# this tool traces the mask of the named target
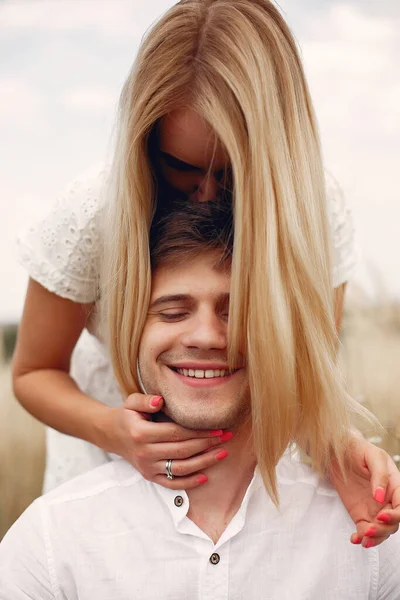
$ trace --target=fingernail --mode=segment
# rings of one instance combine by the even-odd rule
[[[376,528],[374,527],[370,527],[366,532],[364,535],[367,537],[372,537],[376,535]]]
[[[368,548],[370,548],[374,546],[374,542],[372,540],[368,540],[364,545],[363,543],[363,547],[367,549]]]
[[[385,499],[385,491],[383,488],[379,487],[378,487],[375,492],[374,497],[375,500],[380,503],[383,503]]]
[[[222,442],[226,442],[233,438],[233,433],[230,431],[225,431],[220,437],[220,438]]]
[[[383,513],[377,516],[377,520],[378,520],[386,524],[390,523],[390,515],[386,513]]]
[[[210,431],[210,436],[213,437],[218,437],[222,435],[223,434],[223,430],[219,429],[218,430],[214,430]]]
[[[198,479],[198,483],[201,484],[202,484],[208,481],[208,477],[204,475],[201,475]]]
[[[155,396],[151,399],[150,403],[152,407],[157,407],[159,405],[162,398],[161,396]]]
[[[226,450],[222,450],[216,454],[216,458],[217,460],[221,460],[228,456],[228,452]]]
[[[358,537],[356,538],[351,542],[354,544],[360,544],[362,540],[362,538]]]

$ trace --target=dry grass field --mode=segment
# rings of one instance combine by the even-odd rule
[[[9,527],[30,503],[40,494],[44,467],[44,427],[27,413],[13,397],[11,386],[10,367],[4,364],[0,369],[0,540]]]
[[[400,459],[400,304],[389,303],[373,307],[366,303],[363,296],[353,298],[346,312],[343,327],[341,360],[350,392],[355,397],[376,415],[386,431],[375,436],[375,443],[385,448],[395,459],[399,467]],[[366,428],[362,431],[367,437],[374,434]]]
[[[380,438],[375,435],[374,442],[385,448],[399,462],[400,454],[400,306],[391,304],[383,305],[375,308],[365,303],[362,297],[354,297],[346,311],[343,327],[341,359],[351,393],[373,411],[387,430],[388,434],[380,434]],[[42,426],[22,409],[12,396],[9,365],[3,364],[0,368],[0,539],[11,524],[25,508],[40,492],[44,466],[44,431]],[[364,432],[367,437],[374,434],[366,429]]]

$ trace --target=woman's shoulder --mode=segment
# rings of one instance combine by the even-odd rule
[[[99,165],[92,167],[70,182],[59,196],[46,216],[26,225],[18,234],[17,245],[19,262],[25,267],[29,275],[50,291],[77,302],[93,302],[97,299],[102,245],[102,212],[106,203],[110,169],[106,166]]]
[[[332,225],[336,228],[351,220],[351,211],[342,188],[331,172],[325,169],[325,183],[327,203],[328,211],[328,215],[332,222]]]
[[[333,283],[335,288],[350,280],[354,273],[357,261],[357,256],[355,238],[355,232],[352,214],[350,207],[342,188],[338,182],[330,172],[326,170],[325,173],[326,197],[327,201],[327,215],[329,220],[331,231],[333,251]]]
[[[110,168],[106,165],[96,165],[83,172],[77,177],[69,182],[57,199],[54,206],[55,210],[60,209],[67,215],[75,218],[77,224],[84,226],[86,223],[97,218],[101,211],[107,200],[107,192],[109,180]]]

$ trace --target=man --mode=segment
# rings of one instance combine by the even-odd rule
[[[220,463],[209,472],[207,485],[186,492],[167,489],[146,480],[125,461],[114,461],[78,478],[37,500],[14,525],[0,546],[0,596],[1,600],[97,599],[192,599],[196,598],[310,600],[386,598],[392,600],[400,597],[400,540],[395,536],[383,545],[367,552],[348,543],[353,524],[335,492],[288,450],[277,466],[279,509],[268,496],[257,468],[252,441],[251,406],[246,369],[246,357],[242,355],[235,365],[227,365],[227,329],[229,306],[231,238],[222,207],[197,204],[160,220],[152,232],[152,295],[139,349],[137,370],[145,392],[163,396],[163,418],[195,429],[224,429],[232,432],[223,448],[215,449]],[[166,475],[179,483],[180,465],[178,460],[166,464]]]

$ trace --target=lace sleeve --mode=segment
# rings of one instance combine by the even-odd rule
[[[326,184],[328,207],[328,214],[330,221],[332,231],[333,247],[333,279],[334,287],[338,287],[349,280],[353,274],[355,270],[357,260],[354,229],[351,211],[347,205],[344,194],[336,180],[328,173],[326,173]]]
[[[87,178],[75,180],[58,199],[50,213],[43,220],[25,227],[20,233],[17,239],[18,260],[27,270],[30,276],[50,291],[62,297],[81,303],[94,302],[98,296],[101,242],[100,227],[100,217],[101,193],[106,181],[106,171],[104,170]]]

